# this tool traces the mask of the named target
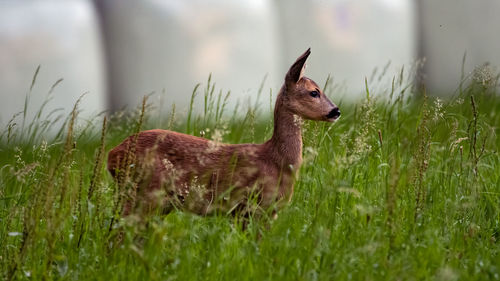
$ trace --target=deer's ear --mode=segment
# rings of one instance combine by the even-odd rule
[[[285,81],[287,84],[296,83],[298,82],[303,75],[304,74],[305,64],[306,61],[311,52],[309,47],[295,62],[290,68],[285,77]]]

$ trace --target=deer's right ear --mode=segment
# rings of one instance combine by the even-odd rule
[[[285,77],[285,81],[287,85],[288,84],[297,83],[303,75],[305,67],[305,63],[307,59],[311,52],[309,47],[295,62],[290,68]]]

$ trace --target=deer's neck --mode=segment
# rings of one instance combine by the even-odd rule
[[[302,160],[302,140],[301,131],[302,119],[285,108],[283,105],[282,95],[279,95],[276,103],[274,115],[274,130],[272,138],[269,140],[268,144],[270,147],[270,155],[274,161],[285,168],[291,168],[294,172],[300,167]]]

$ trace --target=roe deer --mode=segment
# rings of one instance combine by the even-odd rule
[[[329,100],[314,81],[303,76],[306,60],[310,54],[310,49],[301,55],[289,69],[276,100],[274,115],[274,130],[271,139],[262,144],[221,144],[202,138],[171,131],[158,129],[143,131],[129,137],[108,153],[108,169],[117,182],[123,181],[124,173],[131,179],[133,189],[137,190],[137,205],[148,208],[157,207],[179,207],[198,214],[204,215],[220,208],[226,211],[233,211],[237,208],[244,207],[249,196],[254,193],[258,206],[266,209],[276,203],[287,202],[292,198],[294,182],[302,161],[301,118],[320,121],[334,122],[340,115],[339,108]],[[135,194],[124,204],[123,215],[129,215],[135,207]]]

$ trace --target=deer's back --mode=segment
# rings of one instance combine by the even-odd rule
[[[170,163],[180,169],[184,169],[189,167],[198,169],[210,164],[218,157],[212,153],[216,152],[216,145],[205,139],[172,131],[155,129],[157,130],[153,130],[143,131],[126,139],[120,144],[109,152],[108,159],[108,168],[112,174],[114,169],[121,168],[129,155],[133,155],[136,162],[146,162],[149,160],[162,160],[166,164]],[[135,163],[130,164],[135,165]]]
[[[266,157],[262,150],[261,145],[251,144],[220,144],[206,139],[167,130],[151,130],[141,132],[136,136],[130,136],[119,145],[110,151],[108,157],[108,169],[114,177],[116,169],[123,169],[130,154],[134,155],[133,160],[128,162],[137,169],[152,171],[155,177],[162,179],[172,177],[168,174],[174,171],[178,185],[196,179],[200,180],[209,177],[215,177],[211,183],[220,186],[237,183],[241,185],[252,184],[248,181],[256,180],[260,176],[260,172],[269,172],[270,168],[266,164]]]

